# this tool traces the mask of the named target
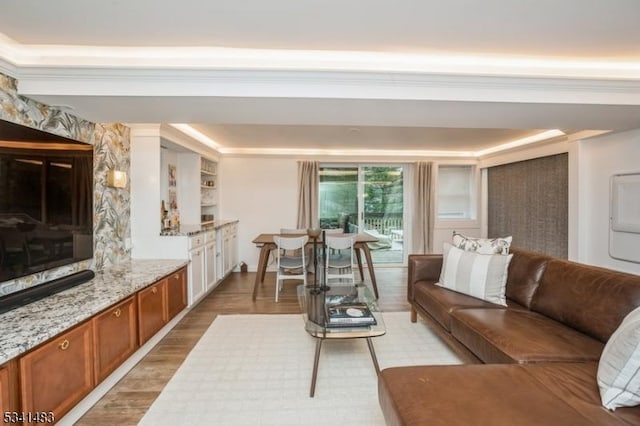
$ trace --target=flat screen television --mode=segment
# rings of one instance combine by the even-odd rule
[[[88,144],[16,124],[0,119],[0,283],[45,270],[69,264],[93,257],[93,146]]]

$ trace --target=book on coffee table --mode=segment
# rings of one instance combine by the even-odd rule
[[[376,325],[377,321],[365,303],[356,303],[354,304],[348,304],[326,305],[326,321],[328,327],[351,327]]]

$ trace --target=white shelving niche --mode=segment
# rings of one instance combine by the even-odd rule
[[[217,163],[201,156],[200,173],[200,221],[202,225],[213,224],[218,212],[218,199],[217,176]]]

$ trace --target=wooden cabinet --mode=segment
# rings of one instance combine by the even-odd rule
[[[20,358],[19,363],[21,385],[22,412],[54,412],[56,420],[60,418],[94,388],[93,350],[92,331],[91,322],[86,322],[74,328],[51,340]]]
[[[95,383],[101,382],[126,359],[134,353],[138,346],[137,321],[137,305],[134,295],[97,315],[91,321],[94,333]]]
[[[186,271],[184,268],[167,277],[167,314],[168,320],[173,318],[187,306],[186,277]]]
[[[7,366],[2,366],[0,369],[0,412],[4,413],[5,412],[10,411],[10,390],[11,388],[10,383],[10,379],[9,370]]]
[[[9,412],[19,412],[19,403],[18,399],[19,391],[18,372],[17,374],[18,365],[17,360],[11,360],[0,367],[0,415]]]
[[[166,278],[138,292],[137,298],[138,316],[138,326],[139,344],[142,345],[168,322],[167,313],[167,280]]]
[[[14,359],[9,361],[0,367],[0,414],[8,412],[20,412],[19,396],[20,392],[18,376],[18,360]]]
[[[143,289],[94,316],[89,320],[65,332],[23,355],[0,366],[0,412],[30,413],[53,412],[56,420],[60,419],[101,382],[174,317],[187,306],[187,268],[184,267],[169,276]]]

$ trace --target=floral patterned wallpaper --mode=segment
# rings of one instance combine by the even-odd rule
[[[106,186],[107,169],[115,169],[130,172],[130,149],[129,128],[120,124],[96,124],[22,96],[17,93],[17,80],[0,73],[0,118],[9,121],[92,144],[94,148],[94,259],[89,260],[23,277],[15,280],[0,283],[0,295],[8,294],[49,280],[88,268],[98,271],[109,265],[118,263],[130,258],[130,253],[125,244],[130,238],[130,188],[128,182],[126,188],[120,190]]]

